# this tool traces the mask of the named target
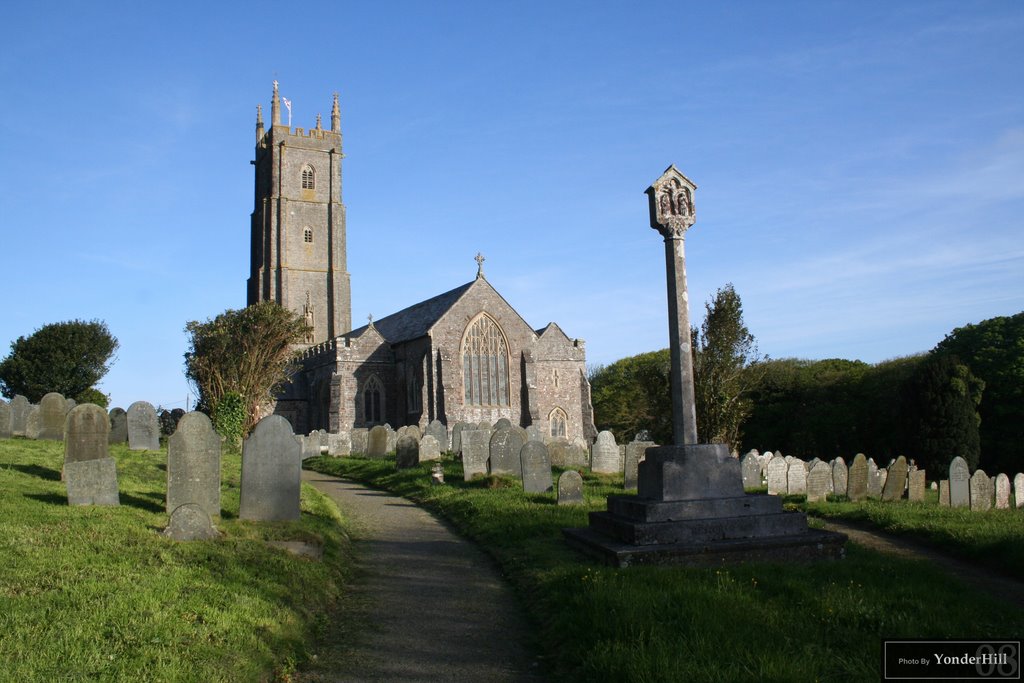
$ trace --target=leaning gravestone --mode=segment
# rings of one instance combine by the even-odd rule
[[[847,496],[851,501],[856,502],[862,501],[867,497],[868,481],[868,469],[867,460],[864,454],[860,453],[855,456],[848,473],[847,492]]]
[[[210,517],[202,506],[192,503],[188,503],[177,507],[171,513],[168,527],[162,532],[171,539],[181,541],[206,540],[218,538],[219,534],[214,528]]]
[[[28,417],[31,405],[25,396],[19,394],[14,396],[10,404],[11,410],[11,432],[12,436],[26,436],[26,432]]]
[[[771,495],[785,495],[788,490],[788,475],[789,463],[781,456],[775,456],[769,462],[767,468],[767,479],[768,493]]]
[[[41,423],[39,407],[38,405],[31,405],[29,409],[26,422],[25,437],[29,439],[38,439],[41,428]]]
[[[489,446],[490,453],[489,468],[490,474],[509,474],[522,478],[523,474],[521,469],[520,452],[524,444],[523,440],[519,433],[510,426],[506,429],[496,429],[491,436]]]
[[[1024,473],[1017,473],[1014,478],[1014,507],[1019,508],[1024,507]]]
[[[418,445],[418,461],[420,462],[440,460],[440,447],[435,437],[428,433],[423,436]]]
[[[210,420],[205,414],[196,411],[188,413],[179,420],[176,430],[168,439],[166,511],[173,514],[181,505],[192,504],[199,506],[209,519],[220,515],[221,441]]]
[[[829,485],[832,475],[832,469],[829,464],[819,460],[806,475],[806,493],[808,502],[816,502],[825,500],[829,489]]]
[[[970,507],[972,511],[985,511],[992,508],[993,490],[993,486],[991,478],[982,469],[977,469],[970,479],[969,483],[970,491]]]
[[[160,449],[159,437],[160,433],[158,417],[155,409],[150,403],[143,401],[136,401],[130,405],[127,411],[128,441],[130,450],[145,450],[156,451]]]
[[[909,501],[919,502],[923,502],[925,497],[926,479],[926,470],[915,469],[909,472],[908,479],[908,485],[907,489]]]
[[[995,482],[995,509],[1010,509],[1010,481],[1007,475],[1003,473],[999,473],[996,477]]]
[[[591,450],[591,471],[598,473],[619,473],[623,467],[619,457],[620,453],[612,431],[601,431]]]
[[[901,499],[906,488],[908,472],[908,467],[906,458],[900,455],[892,465],[888,468],[888,472],[884,487],[882,491],[882,501],[895,501]]]
[[[65,398],[59,393],[51,392],[43,396],[39,403],[40,429],[38,438],[42,440],[53,440],[58,441],[63,439],[67,404]]]
[[[761,465],[757,456],[753,453],[747,453],[743,458],[741,462],[743,485],[745,489],[754,489],[758,488],[762,485],[761,478]]]
[[[546,493],[552,490],[552,480],[551,465],[547,449],[543,443],[536,441],[528,441],[522,448],[520,454],[524,493]]]
[[[787,484],[788,494],[793,495],[806,493],[807,471],[802,461],[798,460],[793,460],[790,464],[787,475]]]
[[[419,453],[419,441],[412,435],[407,432],[397,440],[396,449],[396,469],[407,469],[415,467],[418,463]]]
[[[127,414],[125,410],[119,407],[115,407],[110,411],[109,416],[110,425],[109,440],[110,444],[119,443],[126,443],[128,439]]]
[[[424,432],[424,437],[428,435],[433,437],[438,445],[439,451],[449,451],[449,438],[446,426],[436,419],[428,424]]]
[[[282,415],[271,415],[259,421],[243,444],[239,518],[260,521],[294,520],[300,518],[300,484],[302,457],[302,448],[292,431],[290,423]]]
[[[0,400],[0,438],[11,438],[11,409],[9,404],[1,399]]]
[[[940,480],[938,488],[939,492],[939,506],[950,507],[950,489],[949,480]]]
[[[624,465],[624,488],[628,490],[636,489],[638,485],[638,464],[645,459],[647,448],[655,446],[654,441],[633,441],[625,446]]]
[[[949,469],[950,507],[966,507],[970,506],[970,478],[969,469],[966,460],[959,456],[952,458]]]
[[[109,424],[105,410],[93,404],[82,404],[70,412],[67,418],[63,435],[65,472],[69,463],[103,459],[109,457],[108,443]]]
[[[328,434],[328,456],[336,457],[350,456],[352,452],[352,444],[350,432],[341,432],[339,433],[332,433]]]
[[[582,493],[583,487],[582,476],[576,470],[567,470],[560,475],[558,479],[557,505],[576,504],[581,504],[584,502]]]
[[[849,472],[843,457],[837,457],[832,464],[832,491],[837,495],[846,496],[848,492],[849,478]]]
[[[462,461],[465,481],[470,481],[475,475],[486,475],[489,456],[490,430],[483,430],[465,429],[461,433]]]
[[[382,425],[376,425],[369,430],[367,442],[366,455],[371,458],[383,458],[388,452],[388,429]]]
[[[351,443],[351,453],[366,456],[368,452],[368,430],[365,428],[353,428],[350,433]]]

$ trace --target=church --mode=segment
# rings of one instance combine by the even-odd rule
[[[570,338],[555,322],[538,329],[531,327],[486,279],[480,253],[473,280],[352,330],[350,276],[347,270],[345,205],[342,200],[342,141],[338,95],[334,95],[329,129],[323,128],[319,114],[314,128],[306,130],[281,123],[281,100],[275,80],[272,98],[270,127],[265,129],[261,107],[257,106],[254,209],[251,218],[251,265],[247,288],[247,304],[271,300],[305,317],[309,331],[302,347],[300,368],[278,398],[273,410],[290,421],[297,434],[323,429],[333,433],[386,423],[395,428],[406,425],[424,426],[436,419],[445,424],[495,422],[503,417],[520,426],[537,426],[546,436],[594,440],[595,432],[583,340]]]

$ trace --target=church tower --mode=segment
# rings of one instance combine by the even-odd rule
[[[311,345],[335,338],[351,329],[350,275],[347,271],[345,209],[342,199],[342,141],[338,95],[334,94],[330,130],[324,130],[318,113],[315,128],[306,131],[290,126],[290,102],[285,98],[289,122],[281,124],[281,98],[275,80],[271,108],[271,126],[265,131],[261,107],[257,106],[255,165],[255,204],[251,219],[251,268],[247,286],[247,305],[270,300],[304,316],[312,330],[304,342]]]

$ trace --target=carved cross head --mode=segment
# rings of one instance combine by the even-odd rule
[[[645,192],[649,198],[650,226],[667,238],[681,238],[685,232],[695,221],[694,193],[697,186],[679,171],[675,166],[671,165]]]

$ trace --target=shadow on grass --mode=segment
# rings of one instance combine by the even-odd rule
[[[45,503],[64,506],[68,505],[68,501],[66,496],[54,493],[40,494],[26,494],[24,496],[28,498],[40,501]]]
[[[31,476],[35,476],[50,481],[60,481],[60,471],[37,465],[10,464],[10,468]]]
[[[158,513],[165,513],[165,506],[121,491],[120,496],[121,504],[151,512]]]

